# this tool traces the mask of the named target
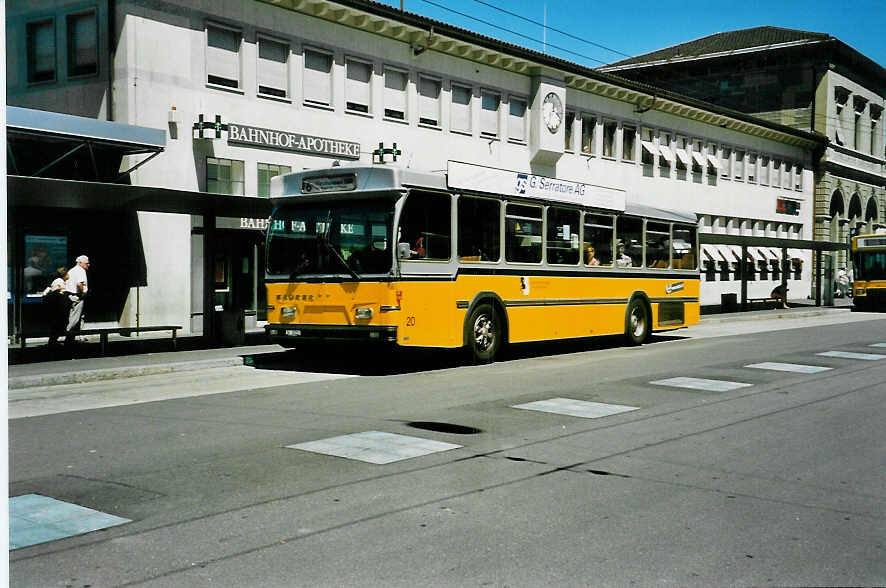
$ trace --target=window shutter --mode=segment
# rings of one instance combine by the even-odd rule
[[[240,32],[209,26],[207,30],[207,72],[209,76],[213,76],[234,82],[233,87],[239,87],[240,73],[239,53],[240,47]]]
[[[328,105],[331,104],[331,75],[332,59],[331,55],[305,49],[304,56],[304,97],[305,101]]]
[[[497,136],[499,133],[499,123],[498,116],[500,101],[500,96],[492,93],[482,92],[482,99],[481,122],[481,133]]]
[[[439,125],[440,110],[439,106],[440,88],[440,81],[422,77],[419,84],[420,88],[419,105],[420,116],[423,122],[427,124]]]
[[[349,109],[354,105],[363,107],[358,109],[368,113],[370,102],[370,83],[372,68],[371,64],[353,60],[346,61],[346,86],[345,93]]]
[[[452,103],[451,114],[451,128],[455,130],[471,132],[471,108],[472,90],[467,87],[453,85],[451,89],[451,99]]]
[[[287,45],[268,39],[259,38],[258,78],[259,92],[284,97],[288,96],[288,81],[287,64],[289,49]]]
[[[402,116],[396,118],[405,119],[406,109],[406,101],[407,73],[395,70],[385,69],[385,79],[384,102],[386,111],[391,111],[391,114],[400,113]]]

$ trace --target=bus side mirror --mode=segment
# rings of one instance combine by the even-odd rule
[[[397,247],[397,251],[398,259],[409,259],[411,254],[410,247],[410,243],[398,243]]]

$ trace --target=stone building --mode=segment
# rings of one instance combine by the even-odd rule
[[[815,162],[814,239],[845,242],[851,231],[870,231],[886,226],[886,147],[884,143],[884,108],[886,104],[886,69],[839,40],[827,34],[771,27],[759,27],[716,34],[623,60],[598,69],[681,93],[715,104],[753,114],[766,120],[825,135],[830,141],[821,159]],[[756,157],[754,161],[748,160],[746,165],[757,166],[762,178],[772,160]],[[845,253],[839,253],[835,266],[845,263]]]

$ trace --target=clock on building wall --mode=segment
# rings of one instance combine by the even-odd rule
[[[563,118],[563,105],[558,95],[553,92],[549,92],[543,100],[542,109],[543,120],[548,129],[552,133],[556,133],[561,125]]]

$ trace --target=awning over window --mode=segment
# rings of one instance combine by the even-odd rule
[[[803,259],[802,255],[800,251],[795,249],[787,249],[787,254],[788,258],[794,260],[794,259],[802,261]]]
[[[675,160],[674,155],[669,146],[659,145],[658,147],[662,156],[671,163],[673,164]]]
[[[685,149],[681,148],[677,148],[675,151],[677,156],[684,165],[690,165],[690,158],[688,154]]]
[[[721,166],[719,159],[714,155],[710,154],[706,154],[706,156],[708,163],[718,170],[722,167]]]
[[[641,143],[643,148],[649,153],[654,156],[659,152],[657,147],[653,142],[649,141],[642,141]]]
[[[701,153],[693,151],[692,153],[692,157],[696,164],[703,168],[705,167],[706,163],[705,159],[702,155]]]

